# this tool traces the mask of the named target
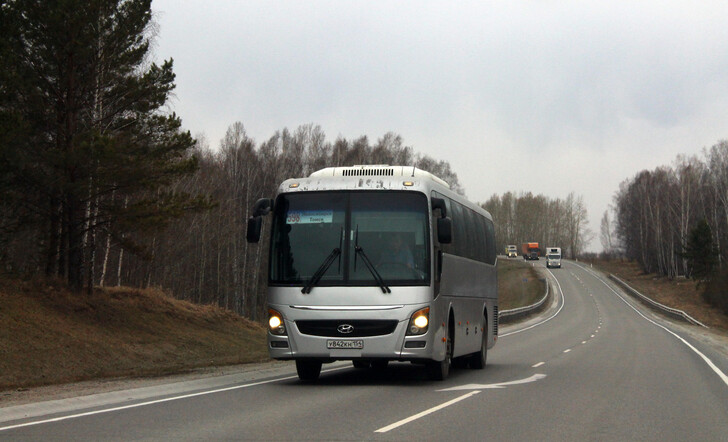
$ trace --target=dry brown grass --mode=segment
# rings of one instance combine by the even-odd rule
[[[21,281],[0,281],[0,389],[69,382],[106,377],[133,376],[152,376],[182,372],[198,367],[268,361],[264,328],[232,313],[212,306],[201,306],[177,300],[156,289],[142,290],[126,288],[98,289],[91,295],[73,295],[60,284],[49,281],[19,282]]]
[[[543,297],[545,288],[544,284],[534,267],[530,264],[525,262],[521,259],[510,259],[500,258],[498,261],[498,274],[499,308],[501,311],[505,310],[533,304]]]
[[[672,279],[654,274],[645,274],[636,262],[630,262],[622,260],[596,260],[593,264],[602,271],[616,275],[642,294],[664,305],[681,310],[709,327],[728,332],[728,316],[724,315],[720,310],[709,305],[703,299],[701,289],[697,286],[695,281],[682,278]]]
[[[39,280],[27,282],[13,280],[0,280],[0,390],[4,390],[104,378],[154,376],[185,372],[196,368],[268,361],[265,327],[213,306],[202,306],[174,299],[158,289],[106,288],[95,290],[92,296],[71,294],[59,281]],[[500,259],[498,273],[501,310],[532,304],[543,296],[543,285],[533,267],[520,261]]]

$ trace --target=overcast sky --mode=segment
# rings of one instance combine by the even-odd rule
[[[599,251],[599,223],[621,182],[640,171],[672,164],[678,154],[695,155],[728,136],[728,3],[724,1],[472,1],[212,1],[154,0],[152,5],[159,28],[154,50],[156,61],[173,58],[177,86],[171,106],[194,136],[204,134],[211,147],[216,149],[230,124],[241,121],[258,144],[285,127],[292,131],[302,124],[320,125],[331,143],[340,135],[350,140],[366,134],[372,143],[389,131],[399,134],[414,151],[450,162],[470,200],[482,203],[494,194],[529,192],[563,200],[571,191],[584,197],[595,238],[588,250]]]

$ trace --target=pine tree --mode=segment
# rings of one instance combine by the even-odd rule
[[[712,232],[710,226],[706,220],[702,219],[691,231],[686,245],[684,246],[684,250],[680,255],[687,260],[690,271],[690,276],[699,282],[710,279],[713,275],[717,266],[718,260],[718,252],[713,244]]]
[[[180,118],[161,111],[174,87],[173,63],[170,59],[159,66],[148,62],[152,21],[151,0],[66,0],[59,2],[36,0],[13,0],[0,6],[0,24],[9,25],[1,31],[6,40],[0,47],[0,61],[5,70],[0,89],[0,170],[3,174],[0,190],[18,206],[17,213],[27,215],[42,234],[40,242],[44,250],[46,273],[64,275],[73,289],[80,291],[93,265],[94,237],[100,229],[130,244],[124,233],[162,226],[171,218],[209,206],[206,198],[164,191],[177,178],[194,172],[198,163],[191,152],[194,141],[188,132],[182,131]]]

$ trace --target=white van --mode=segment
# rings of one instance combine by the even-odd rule
[[[547,247],[546,252],[546,265],[548,269],[553,267],[557,268],[561,268],[561,248],[557,247]]]

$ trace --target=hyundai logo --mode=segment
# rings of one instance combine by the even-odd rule
[[[337,331],[342,334],[349,334],[353,332],[354,330],[354,326],[350,324],[341,324],[337,327]]]

